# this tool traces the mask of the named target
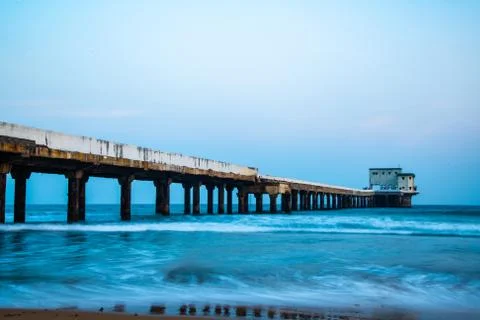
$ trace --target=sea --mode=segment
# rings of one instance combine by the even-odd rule
[[[120,222],[119,205],[87,205],[86,223],[66,224],[66,205],[29,205],[27,209],[27,224],[13,224],[13,208],[7,206],[7,223],[0,226],[0,308],[76,308],[88,310],[117,310],[128,312],[148,313],[152,306],[164,306],[167,313],[175,314],[182,305],[197,305],[200,311],[204,306],[257,306],[312,310],[344,310],[373,313],[377,310],[398,310],[412,314],[419,319],[480,319],[480,207],[464,206],[415,206],[411,208],[371,208],[267,214],[220,214],[183,215],[183,205],[171,205],[171,216],[155,215],[153,205],[132,205],[132,221]]]

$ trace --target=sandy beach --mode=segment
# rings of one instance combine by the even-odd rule
[[[170,320],[187,319],[331,319],[354,320],[410,320],[417,319],[417,316],[410,313],[399,312],[390,310],[384,311],[376,311],[367,314],[359,311],[349,310],[337,310],[333,311],[317,310],[296,310],[254,307],[249,307],[239,306],[230,310],[225,313],[225,309],[216,310],[215,308],[209,309],[207,316],[205,309],[200,309],[198,314],[192,314],[188,308],[185,314],[180,310],[181,314],[177,315],[163,314],[164,309],[159,309],[154,307],[150,310],[150,314],[144,314],[121,312],[87,311],[75,309],[0,309],[0,317],[5,319],[26,320],[47,320],[51,319],[60,320],[83,319],[118,320],[126,319],[145,320],[155,318]]]
[[[125,319],[146,320],[151,320],[153,317],[167,320],[190,319],[219,319],[215,317],[191,316],[181,316],[159,315],[144,315],[114,312],[94,312],[74,310],[52,310],[44,309],[40,310],[32,309],[34,310],[26,309],[0,309],[0,317],[5,319],[26,320],[46,320],[53,319],[60,320],[83,319],[119,320]]]

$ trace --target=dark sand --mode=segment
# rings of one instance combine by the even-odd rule
[[[368,315],[348,310],[335,312],[307,311],[280,309],[249,307],[245,307],[239,306],[235,308],[231,308],[226,314],[223,307],[219,310],[212,306],[206,316],[204,308],[198,309],[198,313],[194,315],[187,311],[184,315],[164,315],[161,306],[159,309],[153,308],[150,315],[126,313],[121,310],[117,310],[120,312],[84,311],[72,309],[0,309],[0,319],[13,320],[81,320],[89,319],[112,320],[126,320],[130,319],[139,320],[151,320],[155,318],[168,320],[189,319],[300,319],[371,320],[412,320],[418,317],[409,313],[387,312],[376,312]]]

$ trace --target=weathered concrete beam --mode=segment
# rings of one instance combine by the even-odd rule
[[[181,155],[176,153],[168,153],[135,146],[118,143],[92,138],[70,135],[7,123],[0,121],[0,136],[4,136],[0,140],[0,153],[9,153],[38,158],[50,159],[53,167],[58,160],[64,160],[68,162],[85,163],[92,165],[103,165],[161,172],[174,172],[196,176],[202,175],[215,178],[230,179],[248,182],[253,182],[257,181],[258,169],[219,161]]]

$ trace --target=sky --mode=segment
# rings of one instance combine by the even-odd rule
[[[361,188],[368,185],[368,167],[400,167],[415,174],[420,195],[414,199],[414,204],[453,204],[480,205],[480,1],[183,1],[51,1],[5,0],[0,2],[0,120],[73,134],[83,135],[256,167],[261,173]],[[46,203],[66,203],[67,184],[65,177],[34,174],[28,183],[27,204]],[[87,203],[119,203],[119,186],[115,180],[90,179],[87,189]],[[154,203],[154,189],[150,182],[134,182],[133,203]],[[171,202],[182,202],[181,187],[173,186]],[[9,179],[7,187],[7,205],[13,201],[13,183]]]

